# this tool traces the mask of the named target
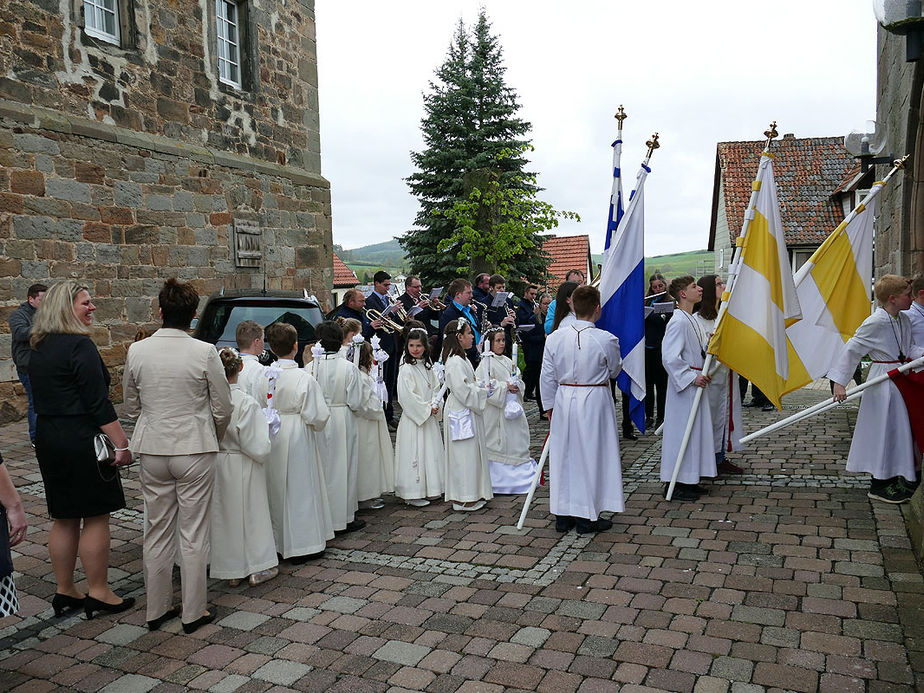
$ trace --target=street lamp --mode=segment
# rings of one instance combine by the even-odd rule
[[[873,8],[878,22],[888,32],[906,36],[906,62],[918,61],[924,51],[924,17],[921,0],[873,0]]]

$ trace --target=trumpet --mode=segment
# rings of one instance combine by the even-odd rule
[[[380,321],[382,325],[381,329],[388,334],[399,333],[403,330],[401,325],[385,316],[379,311],[375,309],[364,309],[364,315],[371,321]]]
[[[438,297],[429,299],[429,305],[434,309],[438,311],[445,310],[446,306]]]
[[[404,323],[408,318],[408,314],[403,305],[400,301],[396,301],[394,304],[393,314]]]

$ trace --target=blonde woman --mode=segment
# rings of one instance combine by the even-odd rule
[[[107,578],[110,544],[109,514],[126,506],[118,470],[132,461],[128,441],[109,398],[110,375],[89,335],[95,309],[87,288],[73,279],[51,287],[36,313],[30,343],[32,351],[29,368],[37,416],[36,453],[45,488],[48,511],[54,521],[49,536],[49,553],[57,585],[52,605],[57,616],[71,609],[83,608],[89,619],[98,612],[119,613],[134,605],[134,598],[121,598],[110,589]],[[108,435],[116,447],[114,466],[98,465],[94,451],[93,438],[101,431]],[[89,586],[86,595],[74,585],[74,571],[78,554]]]

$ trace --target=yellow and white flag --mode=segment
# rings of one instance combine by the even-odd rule
[[[748,223],[744,233],[736,242],[741,248],[740,256],[732,270],[736,275],[729,293],[722,296],[727,305],[709,345],[709,351],[730,368],[752,382],[779,408],[781,396],[789,376],[789,347],[785,329],[802,317],[791,273],[779,209],[777,189],[773,175],[771,154],[764,152],[761,157],[757,177],[752,186],[751,204],[745,214]]]
[[[873,228],[877,196],[885,183],[877,182],[866,197],[828,237],[796,274],[794,280],[803,315],[802,320],[789,327],[787,331],[791,346],[789,375],[783,393],[793,391],[826,374],[845,343],[871,313],[870,284],[872,274]]]

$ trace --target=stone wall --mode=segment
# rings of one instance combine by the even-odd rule
[[[314,11],[313,0],[248,0],[239,4],[242,54],[241,88],[232,87],[218,80],[215,0],[119,0],[122,34],[118,45],[91,37],[83,28],[83,0],[6,0],[0,20],[0,423],[22,415],[25,405],[11,360],[7,316],[25,297],[27,286],[72,277],[88,282],[97,307],[93,337],[114,376],[113,393],[119,399],[121,369],[127,348],[138,328],[155,328],[156,296],[166,277],[192,281],[204,299],[219,288],[262,288],[267,288],[305,289],[327,302],[332,279],[329,183],[321,177]],[[258,250],[250,268],[235,263],[235,227],[247,223]]]

